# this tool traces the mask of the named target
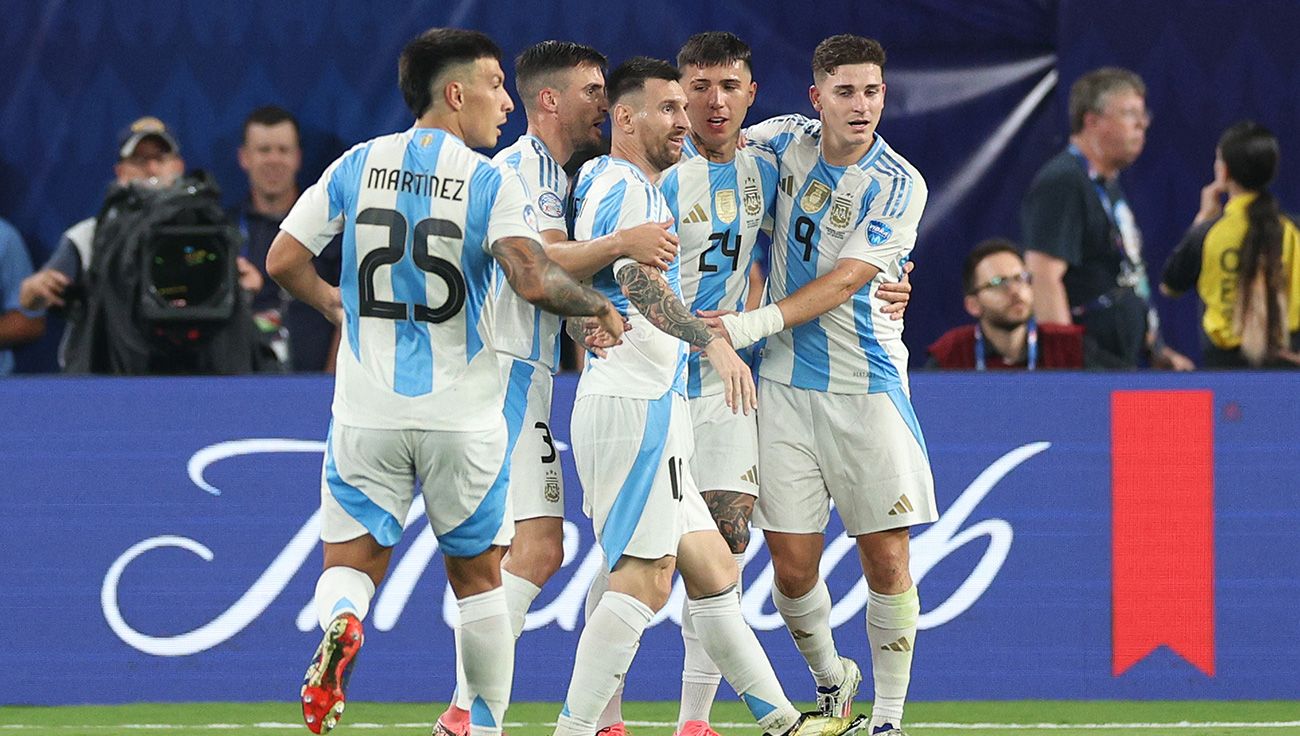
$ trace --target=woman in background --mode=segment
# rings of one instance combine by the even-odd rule
[[[1276,176],[1279,159],[1278,139],[1266,128],[1246,120],[1229,127],[1220,138],[1214,164],[1215,180],[1202,189],[1201,207],[1190,229],[1166,264],[1161,285],[1162,293],[1175,297],[1195,287],[1204,304],[1202,323],[1206,341],[1203,364],[1208,368],[1253,367],[1266,366],[1300,368],[1300,354],[1296,351],[1300,329],[1300,231],[1290,219],[1282,215],[1269,186]]]

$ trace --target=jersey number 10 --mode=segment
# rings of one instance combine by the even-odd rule
[[[430,254],[427,247],[428,239],[432,237],[458,241],[463,240],[463,231],[455,222],[437,218],[427,218],[418,222],[414,228],[413,263],[422,271],[439,277],[446,283],[448,294],[443,304],[433,307],[422,304],[409,304],[414,320],[437,324],[451,319],[463,309],[467,288],[464,278],[455,265],[449,260]],[[368,252],[359,265],[360,316],[399,320],[408,319],[408,304],[378,299],[375,295],[374,276],[379,267],[399,263],[404,257],[407,239],[408,224],[406,218],[395,210],[380,208],[367,208],[356,216],[357,225],[379,225],[389,228],[388,247]]]

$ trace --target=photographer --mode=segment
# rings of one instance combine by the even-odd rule
[[[139,330],[137,308],[105,314],[98,306],[108,297],[121,297],[118,304],[137,295],[108,293],[120,286],[107,274],[96,273],[96,247],[104,242],[96,237],[101,223],[129,213],[132,206],[162,199],[148,195],[151,190],[159,193],[175,188],[186,170],[177,141],[165,125],[155,117],[144,117],[135,121],[120,134],[114,184],[110,189],[108,201],[99,215],[79,222],[66,231],[45,266],[20,284],[20,305],[31,312],[51,308],[62,309],[69,323],[60,346],[59,364],[68,372],[144,373],[244,372],[261,368],[266,362],[251,349],[246,356],[241,345],[234,345],[236,353],[213,362],[212,356],[195,353],[230,349],[228,336],[217,333],[243,332],[241,320],[248,321],[246,299],[234,298],[234,308],[225,323],[193,326],[179,334],[153,334],[128,346],[115,343],[113,337]],[[234,262],[241,291],[255,291],[262,287],[262,278],[255,267],[239,256]],[[140,349],[147,343],[149,355],[138,355],[136,360],[121,360],[120,347]],[[198,334],[204,345],[187,345],[185,338]],[[199,179],[199,187],[189,186],[188,191],[212,188]]]

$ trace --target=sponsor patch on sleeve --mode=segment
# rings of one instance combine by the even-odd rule
[[[558,195],[550,191],[546,191],[541,194],[538,199],[538,207],[543,214],[552,218],[559,218],[563,217],[564,213],[563,203]]]
[[[880,245],[888,241],[892,234],[892,228],[888,225],[878,220],[870,220],[867,226],[867,236],[868,240],[871,245]]]

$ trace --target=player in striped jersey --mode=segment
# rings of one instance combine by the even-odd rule
[[[505,513],[507,432],[502,412],[504,390],[492,340],[490,283],[496,260],[515,291],[544,308],[562,314],[596,314],[612,340],[622,331],[622,320],[607,298],[577,283],[547,258],[538,241],[533,211],[518,175],[498,170],[470,148],[494,146],[512,103],[504,87],[497,46],[480,32],[434,28],[408,43],[399,59],[399,84],[416,121],[412,129],[359,144],[333,163],[290,211],[268,255],[268,272],[295,297],[315,307],[343,328],[331,426],[322,474],[321,507],[324,566],[314,597],[324,635],[301,689],[304,719],[315,734],[331,730],[343,712],[346,684],[363,638],[362,622],[402,531],[417,477],[421,480],[426,514],[443,552],[448,579],[459,602],[468,686],[474,703],[471,732],[475,736],[499,735],[513,675],[513,650],[499,567],[501,546],[509,541],[511,525]],[[317,274],[310,260],[340,231],[343,235],[344,267],[340,286],[332,289]]]
[[[753,302],[751,273],[760,254],[759,228],[769,231],[777,180],[775,152],[761,144],[738,149],[741,127],[756,94],[748,45],[730,32],[707,32],[690,37],[676,58],[688,100],[687,113],[693,126],[681,162],[665,172],[659,184],[677,221],[681,245],[681,277],[684,300],[690,310],[738,310]],[[758,446],[756,417],[727,412],[708,364],[692,353],[688,368],[687,388],[696,443],[691,469],[705,502],[741,568],[750,537],[749,523],[758,489]],[[688,607],[684,609],[681,624],[686,651],[677,731],[687,736],[711,735],[708,719],[721,674],[700,645]],[[884,285],[884,298],[899,301],[881,310],[902,315],[911,285],[901,282]]]
[[[760,370],[763,411],[758,422],[763,487],[755,512],[755,524],[764,529],[776,572],[774,600],[817,680],[819,702],[826,713],[849,708],[861,677],[856,664],[836,651],[829,624],[830,596],[817,572],[832,498],[849,534],[856,538],[869,590],[867,625],[875,687],[872,733],[899,734],[920,605],[908,568],[909,526],[937,520],[932,478],[923,438],[909,399],[901,322],[877,319],[879,285],[898,280],[915,240],[927,189],[919,172],[876,134],[885,96],[883,48],[872,40],[846,34],[825,39],[814,52],[811,100],[821,121],[788,115],[748,129],[749,139],[770,144],[779,158],[780,174],[768,289],[772,304],[754,311],[720,317],[734,344],[743,346],[768,336]]]
[[[677,241],[667,222],[644,224],[585,242],[568,242],[564,208],[569,183],[561,164],[577,151],[598,146],[607,109],[604,74],[606,58],[588,45],[547,40],[524,50],[515,61],[516,88],[527,114],[528,132],[493,158],[497,167],[519,174],[538,217],[538,227],[547,255],[577,278],[585,278],[622,256],[665,269],[675,258]],[[520,636],[530,604],[563,562],[564,488],[559,459],[549,430],[554,373],[558,364],[560,317],[539,309],[507,287],[497,290],[495,340],[507,389],[505,411],[509,434],[515,441],[509,452],[511,468],[508,495],[516,530],[502,565],[502,578],[513,634]],[[471,703],[461,667],[457,668],[456,698],[436,720],[435,735],[468,736]]]
[[[741,614],[735,591],[737,569],[693,482],[688,463],[694,446],[685,397],[685,364],[688,345],[702,349],[718,373],[732,410],[753,409],[752,379],[747,365],[681,303],[677,264],[663,272],[624,258],[595,274],[594,286],[613,299],[633,324],[624,342],[588,363],[579,383],[572,424],[574,454],[588,509],[610,573],[607,590],[600,595],[579,640],[572,678],[555,733],[560,736],[591,736],[598,728],[597,719],[627,670],[646,625],[667,600],[674,566],[681,571],[701,640],[760,724],[768,734],[843,734],[861,726],[846,719],[801,716],[784,695],[770,665]],[[620,227],[663,220],[668,205],[653,180],[679,158],[689,125],[676,69],[665,62],[636,56],[610,74],[612,154],[589,162],[579,174],[575,190],[578,208],[574,234],[580,238],[598,237]]]

